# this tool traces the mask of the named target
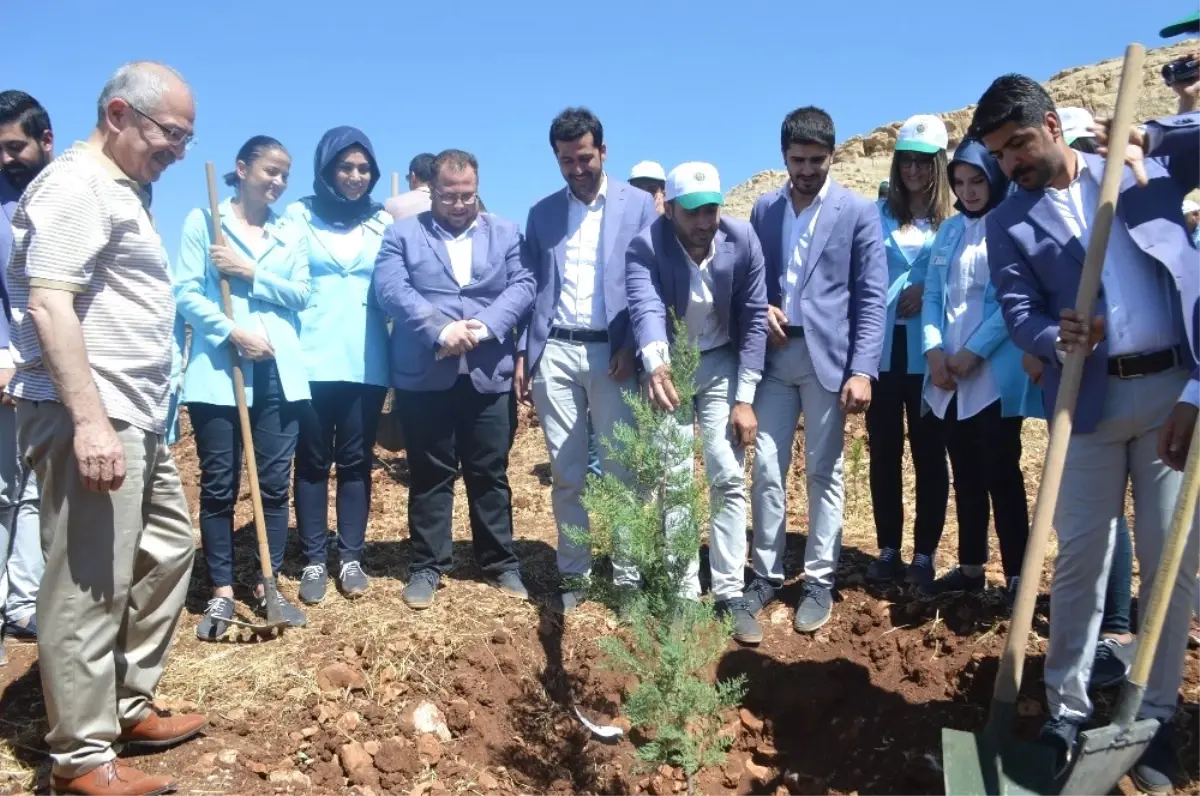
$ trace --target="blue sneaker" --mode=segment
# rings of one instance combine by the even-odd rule
[[[1072,761],[1081,722],[1067,718],[1049,719],[1044,725],[1039,732],[1038,742],[1054,750],[1057,762],[1057,769],[1060,773]]]
[[[1172,792],[1174,781],[1181,772],[1175,745],[1173,723],[1169,721],[1161,724],[1139,761],[1130,772],[1132,780],[1142,793],[1152,796],[1163,796]]]
[[[409,581],[402,593],[402,599],[411,609],[420,610],[428,609],[432,605],[436,590],[440,581],[440,574],[434,569],[422,569],[410,575]]]
[[[36,642],[37,638],[36,615],[30,615],[26,623],[22,625],[16,622],[11,621],[5,622],[3,636],[12,638],[17,641],[26,642]]]
[[[818,586],[805,584],[805,593],[797,609],[794,619],[794,627],[797,632],[808,633],[813,633],[827,623],[831,617],[833,597],[831,589]]]

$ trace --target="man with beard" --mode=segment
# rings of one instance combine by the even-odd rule
[[[878,376],[886,312],[887,266],[877,211],[871,202],[847,190],[828,176],[835,144],[834,125],[827,112],[809,106],[792,111],[782,123],[781,148],[790,183],[758,199],[749,219],[763,245],[768,301],[768,349],[764,379],[756,394],[755,414],[760,419],[752,477],[753,556],[754,578],[741,597],[730,602],[736,641],[754,645],[763,639],[755,614],[773,599],[784,578],[784,551],[786,532],[786,484],[800,413],[805,416],[805,465],[809,511],[808,541],[805,548],[805,593],[795,613],[794,626],[799,632],[813,632],[829,619],[840,548],[843,512],[843,448],[845,415],[864,412],[871,401],[871,381]]]
[[[1164,120],[1133,131],[1119,200],[1104,260],[1101,291],[1093,318],[1081,318],[1073,308],[1098,204],[1104,159],[1068,148],[1054,103],[1040,84],[1024,76],[1007,75],[997,79],[980,99],[968,134],[981,139],[1020,188],[986,218],[989,267],[1006,323],[1017,346],[1042,360],[1044,399],[1048,417],[1056,400],[1066,354],[1083,345],[1087,353],[1055,518],[1058,546],[1051,592],[1052,621],[1044,676],[1050,715],[1040,737],[1066,761],[1072,757],[1079,728],[1093,712],[1087,689],[1117,525],[1129,481],[1133,483],[1136,552],[1143,572],[1156,571],[1181,483],[1179,440],[1190,436],[1200,399],[1186,386],[1195,367],[1177,287],[1195,279],[1196,255],[1179,210],[1184,195],[1200,183],[1200,144],[1195,113]],[[1195,567],[1183,566],[1171,588],[1169,610],[1139,715],[1163,722],[1131,774],[1145,793],[1168,793],[1178,766],[1173,741],[1173,724],[1196,578]],[[1196,561],[1198,536],[1193,530],[1184,560]],[[1153,578],[1143,578],[1139,603],[1148,604]]]
[[[589,460],[590,419],[599,437],[612,439],[616,423],[633,424],[632,414],[623,399],[623,391],[635,389],[633,341],[626,302],[625,252],[632,238],[657,217],[652,196],[606,174],[604,167],[607,152],[600,120],[585,108],[567,108],[551,122],[549,139],[566,186],[538,202],[528,213],[522,258],[537,280],[537,296],[519,343],[514,382],[517,399],[527,402],[532,398],[547,444],[553,481],[552,504],[559,529],[557,558],[561,584],[561,610],[570,611],[585,597],[584,582],[591,572],[590,552],[567,536],[566,528],[588,529],[588,517],[581,502]],[[618,586],[633,587],[638,574],[617,564],[613,577]],[[601,470],[624,475],[603,446],[598,446]]]
[[[649,396],[660,410],[674,412],[681,406],[673,383],[668,349],[674,330],[669,311],[684,322],[690,340],[701,351],[695,381],[694,406],[677,415],[680,433],[689,438],[693,432],[692,413],[698,418],[713,513],[709,546],[712,593],[723,610],[743,593],[744,579],[746,514],[744,452],[754,441],[758,426],[753,405],[762,372],[767,333],[767,298],[762,251],[756,234],[747,222],[721,216],[723,200],[717,171],[711,164],[692,162],[679,165],[667,175],[665,213],[634,239],[626,254],[626,286],[635,341],[645,369]],[[699,595],[698,556],[685,586],[685,596]],[[693,467],[690,455],[679,467]]]
[[[36,640],[35,608],[38,588],[44,567],[38,524],[38,490],[36,478],[18,455],[16,437],[16,415],[12,398],[5,394],[0,397],[0,639],[7,635],[20,640]],[[53,135],[48,114],[36,99],[23,91],[10,90],[0,92],[0,211],[0,268],[7,264],[13,240],[11,221],[22,191],[52,159]],[[12,319],[6,280],[0,269],[0,298],[3,303],[3,316],[0,320],[0,391],[5,389],[15,373],[12,356],[9,350],[9,329]]]

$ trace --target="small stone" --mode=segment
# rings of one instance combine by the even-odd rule
[[[311,777],[299,771],[292,770],[290,771],[271,771],[267,780],[273,783],[280,784],[299,789],[306,790],[310,789],[312,785]]]
[[[763,784],[771,779],[771,769],[757,764],[752,761],[746,761],[744,765],[745,771],[752,777]]]
[[[431,783],[429,790],[430,796],[448,796],[449,791],[446,785],[441,780],[436,780]]]
[[[413,786],[411,792],[411,796],[425,796],[429,791],[433,782],[427,781]]]
[[[504,628],[497,628],[493,633],[491,637],[491,643],[498,645],[504,645],[509,643],[511,639],[509,632]]]
[[[728,760],[723,768],[724,782],[727,787],[732,789],[738,786],[745,771],[744,761],[739,757],[731,756]]]
[[[336,723],[337,728],[348,734],[353,733],[359,726],[361,722],[361,717],[356,711],[348,711],[339,718]]]
[[[344,663],[339,662],[327,666],[321,669],[317,676],[318,687],[323,691],[339,691],[347,689],[354,691],[363,691],[367,686],[362,672]]]
[[[193,771],[199,776],[204,777],[212,774],[216,766],[216,755],[213,753],[208,753],[200,756],[190,768]]]
[[[435,765],[441,760],[443,753],[442,745],[434,735],[428,734],[422,734],[417,740],[416,747],[418,756],[421,761],[428,765]]]
[[[332,708],[326,704],[321,704],[317,710],[316,718],[319,725],[325,725],[334,719],[335,714]]]
[[[747,730],[753,733],[759,733],[763,730],[764,724],[763,720],[758,718],[746,708],[742,707],[739,712],[739,716],[741,723],[745,726]]]
[[[632,725],[630,719],[626,716],[622,715],[617,717],[611,722],[611,726],[621,729],[624,734],[628,735],[632,729]]]
[[[304,736],[299,732],[292,732],[288,734],[289,739],[294,743],[299,744],[304,740]]]
[[[779,606],[770,614],[770,621],[772,625],[780,626],[792,623],[792,615],[787,606]]]
[[[370,740],[363,744],[365,750],[370,756],[374,757],[381,751],[381,745],[378,741]]]
[[[257,774],[261,777],[266,778],[269,770],[266,765],[258,761],[251,761],[246,764],[246,768],[253,773]]]
[[[285,695],[291,701],[299,701],[303,699],[307,693],[307,689],[301,686],[297,686],[287,691]]]
[[[443,741],[448,742],[451,738],[445,717],[437,706],[431,702],[423,701],[412,712],[411,719],[414,730],[418,733],[428,733],[433,734]]]
[[[245,709],[241,708],[234,708],[224,714],[225,718],[232,723],[236,723],[245,722],[247,715]]]
[[[226,768],[230,768],[237,764],[238,756],[238,751],[235,749],[225,749],[216,754],[215,758],[215,762],[221,766]]]
[[[359,785],[351,787],[351,793],[357,796],[379,796],[376,790],[369,786]]]
[[[310,726],[300,730],[302,737],[306,738],[310,738],[314,736],[319,732],[319,728],[315,726]]]
[[[649,793],[655,796],[669,796],[673,791],[673,779],[666,779],[660,775],[656,775],[651,778],[648,789]]]
[[[439,647],[447,645],[447,637],[445,633],[439,630],[434,633],[432,639],[434,645]]]
[[[372,765],[371,757],[360,743],[353,741],[341,746],[338,753],[342,767],[346,774],[350,775],[358,770]]]
[[[499,788],[499,784],[495,777],[490,774],[486,771],[482,771],[476,778],[476,783],[481,791],[486,794],[495,793]]]
[[[379,772],[371,767],[365,767],[357,770],[349,776],[352,785],[366,786],[374,789],[381,787]]]
[[[410,748],[399,738],[390,738],[383,741],[380,745],[380,750],[374,755],[374,764],[377,769],[386,774],[409,773],[418,773],[421,769],[421,764],[417,758],[415,751]]]

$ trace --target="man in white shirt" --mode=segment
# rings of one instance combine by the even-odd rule
[[[721,216],[722,197],[718,173],[711,164],[683,163],[666,176],[666,213],[635,238],[626,253],[626,285],[634,336],[647,377],[649,396],[661,410],[674,412],[681,407],[670,373],[669,346],[673,331],[668,309],[685,322],[689,337],[701,352],[695,378],[694,412],[700,426],[707,479],[713,508],[709,544],[712,589],[719,612],[728,612],[732,601],[741,599],[746,557],[746,510],[744,452],[754,441],[758,426],[753,404],[763,367],[767,332],[767,298],[762,249],[749,223]],[[686,410],[677,417],[682,434],[692,434],[692,412]],[[685,590],[692,596],[699,594],[698,558]]]
[[[433,181],[433,167],[435,156],[430,153],[421,153],[412,159],[407,177],[409,191],[397,196],[389,197],[385,202],[385,209],[396,221],[431,210],[431,185]]]
[[[589,418],[598,438],[611,438],[617,422],[633,423],[621,392],[635,388],[633,345],[626,302],[624,254],[632,237],[657,217],[650,196],[606,174],[604,167],[607,152],[601,120],[585,108],[567,108],[554,119],[550,128],[550,143],[566,186],[538,202],[529,212],[522,251],[524,265],[535,274],[537,288],[533,309],[523,322],[514,377],[514,390],[519,401],[532,401],[545,436],[552,472],[552,502],[558,529],[558,558],[561,610],[570,611],[584,599],[591,568],[590,551],[567,536],[566,528],[588,529],[588,518],[581,502],[589,461]],[[614,561],[614,580],[620,586],[634,586],[638,574]],[[604,472],[622,473],[600,444],[600,467]]]
[[[633,166],[630,173],[629,182],[632,186],[648,193],[654,198],[656,210],[660,216],[664,211],[664,197],[666,176],[663,168],[659,163],[652,161],[641,161]]]

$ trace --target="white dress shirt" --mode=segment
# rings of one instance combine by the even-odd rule
[[[473,234],[477,225],[477,219],[463,231],[457,235],[446,230],[434,221],[432,226],[436,234],[445,242],[455,280],[462,287],[467,285],[471,280],[473,249]],[[478,341],[482,342],[490,337],[490,330],[481,324],[480,329],[474,332]],[[444,345],[452,324],[448,324],[439,333],[438,342],[439,346]],[[459,363],[459,373],[465,375],[469,373],[465,355],[461,355]]]
[[[801,326],[803,314],[801,300],[806,271],[809,266],[809,251],[820,212],[829,190],[830,181],[827,177],[817,195],[806,208],[796,213],[789,195],[782,232],[782,250],[785,255],[785,269],[781,275],[782,309],[790,326]]]
[[[714,307],[713,284],[711,264],[715,254],[715,243],[711,245],[709,253],[701,264],[696,264],[676,237],[677,242],[689,263],[689,302],[683,319],[690,338],[698,347],[701,353],[729,344],[731,340],[727,329],[721,325]],[[741,403],[753,403],[757,386],[761,379],[761,371],[739,365],[735,401]],[[646,373],[652,374],[660,365],[669,364],[669,347],[666,342],[657,341],[648,344],[640,351]]]
[[[984,218],[965,218],[964,231],[954,255],[950,260],[945,284],[943,350],[949,356],[961,351],[983,321],[985,296],[990,278],[987,255]],[[956,378],[956,390],[946,390],[929,383],[925,398],[938,418],[943,418],[953,395],[958,394],[957,419],[962,420],[972,417],[1000,398],[999,389],[986,358],[967,380]]]
[[[568,329],[583,330],[606,330],[608,326],[604,298],[602,231],[607,195],[607,175],[602,175],[599,192],[591,204],[584,204],[568,187],[568,236],[566,242],[563,282],[552,326]]]

